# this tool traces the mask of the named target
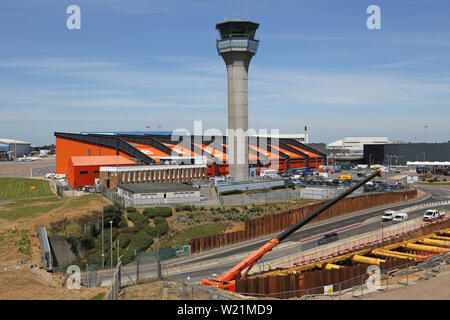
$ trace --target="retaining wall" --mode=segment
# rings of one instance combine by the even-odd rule
[[[191,253],[197,253],[213,249],[248,240],[283,230],[305,217],[324,204],[325,201],[314,203],[279,213],[248,220],[245,221],[245,229],[241,231],[230,232],[206,237],[191,239],[190,243],[191,247]],[[407,200],[417,197],[417,190],[409,190],[409,191],[385,193],[365,195],[345,198],[313,219],[312,221],[319,221],[339,216],[345,214],[369,208]]]

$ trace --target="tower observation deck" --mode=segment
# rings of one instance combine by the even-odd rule
[[[220,38],[216,42],[218,53],[223,59],[227,67],[228,85],[228,139],[227,137],[228,151],[229,175],[236,181],[249,180],[248,147],[248,70],[251,59],[256,54],[260,40],[255,40],[255,34],[260,24],[244,19],[231,19],[215,25],[220,34]]]

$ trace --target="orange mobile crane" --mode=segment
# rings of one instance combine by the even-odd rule
[[[235,281],[244,278],[260,258],[265,254],[281,243],[282,241],[303,226],[309,222],[315,217],[335,204],[377,176],[381,177],[381,171],[378,170],[343,193],[332,199],[319,208],[317,210],[288,228],[279,235],[272,239],[247,257],[230,270],[221,276],[217,276],[213,279],[202,279],[202,285],[214,286],[221,289],[235,292]]]

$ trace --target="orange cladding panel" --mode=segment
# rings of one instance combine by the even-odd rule
[[[71,160],[70,162],[72,156],[95,156],[116,155],[116,151],[115,148],[105,147],[90,143],[79,141],[58,137],[56,137],[56,174],[64,174],[68,175],[70,172]],[[125,153],[120,151],[119,155],[129,159],[133,158],[131,156]]]

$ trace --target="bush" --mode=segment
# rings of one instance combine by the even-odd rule
[[[118,205],[114,204],[115,205],[110,205],[103,207],[104,213],[104,226],[109,226],[109,221],[113,221],[113,226],[118,226],[121,220],[122,216],[123,213],[121,209]]]
[[[153,244],[153,238],[145,232],[143,231],[139,231],[138,233],[133,236],[128,247],[132,250],[136,249],[136,251],[144,251]]]
[[[143,229],[142,227],[142,231],[146,232],[147,234],[153,238],[158,236],[158,232],[156,228],[154,227],[152,227],[147,225]]]
[[[133,212],[135,213],[128,213],[128,215],[127,215],[129,220],[132,221],[135,227],[140,230],[141,229],[148,225],[149,221],[148,218],[141,214],[137,212]]]
[[[166,222],[166,220],[162,217],[156,216],[158,217],[154,217],[153,220],[154,224],[155,222],[155,225]]]
[[[144,209],[143,213],[146,217],[151,218],[158,217],[156,216],[163,217],[168,217],[172,216],[172,209],[169,207],[156,207],[154,208],[148,208]]]
[[[116,239],[117,241],[118,239],[120,248],[124,249],[127,248],[130,242],[134,235],[135,234],[131,233],[125,232],[127,233],[120,233],[117,237]]]
[[[221,220],[221,218],[219,217],[215,217],[211,220],[213,220],[213,222],[217,222]]]
[[[224,191],[219,194],[222,195],[230,195],[237,194],[241,194],[244,192],[241,190],[227,190],[229,191]]]
[[[272,185],[271,190],[273,190],[285,189],[287,187],[284,185],[281,185],[277,186],[273,186]]]
[[[83,229],[81,225],[74,223],[72,223],[65,226],[65,235],[70,236],[82,236],[83,234]]]
[[[169,226],[167,222],[167,221],[164,220],[164,222],[159,223],[155,225],[155,228],[158,235],[159,233],[159,236],[165,235],[168,231],[169,230]]]
[[[127,213],[136,212],[137,212],[137,209],[136,208],[132,206],[127,206],[129,207],[125,207],[127,208],[125,209]]]

